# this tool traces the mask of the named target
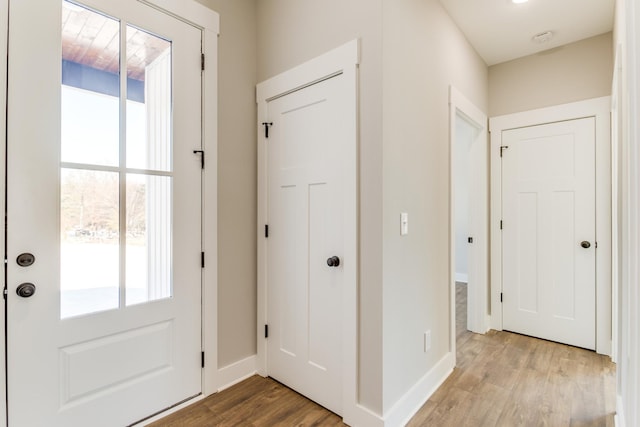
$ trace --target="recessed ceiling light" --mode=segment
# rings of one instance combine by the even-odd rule
[[[552,31],[547,31],[540,33],[533,36],[532,39],[533,42],[540,44],[548,42],[553,36],[554,35]]]
[[[510,0],[515,4],[519,4],[528,2],[528,0]]]

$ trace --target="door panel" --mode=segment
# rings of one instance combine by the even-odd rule
[[[201,392],[201,312],[201,219],[200,160],[192,151],[201,147],[201,73],[200,69],[201,31],[139,2],[88,0],[82,5],[55,1],[11,0],[9,50],[7,236],[8,384],[9,426],[46,426],[128,425]],[[36,293],[27,299],[16,295],[17,286],[25,281],[36,285]],[[15,260],[23,251],[35,255],[35,264],[21,268]],[[178,81],[181,90],[172,89]]]
[[[591,349],[595,348],[595,118],[587,118],[518,129],[503,132],[504,154],[502,158],[503,178],[503,243],[504,329]],[[582,241],[588,242],[589,248],[582,247]]]
[[[341,152],[346,148],[349,135],[345,122],[344,103],[341,94],[345,78],[340,75],[268,102],[268,121],[273,122],[267,143],[269,237],[267,241],[268,264],[267,281],[268,285],[267,308],[269,325],[268,354],[268,374],[340,415],[342,408],[342,349],[342,287],[344,262],[355,262],[344,259],[345,245],[343,232],[344,204],[342,187],[345,171],[344,157]],[[326,261],[333,256],[340,257],[341,266],[330,267]]]

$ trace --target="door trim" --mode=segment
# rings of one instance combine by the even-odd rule
[[[622,219],[623,213],[621,192],[623,179],[622,152],[623,130],[623,100],[624,96],[623,89],[622,44],[615,45],[613,81],[612,81],[611,124],[611,162],[612,196],[611,200],[612,216],[612,337],[611,359],[614,363],[618,363],[619,352],[620,310],[619,304],[621,291],[622,275],[621,263],[622,259],[622,243],[624,239],[622,235],[623,226]]]
[[[202,344],[206,357],[205,366],[202,372],[202,395],[206,396],[216,392],[218,379],[217,356],[217,166],[203,171],[202,180],[203,185],[202,204],[203,213],[202,236],[202,246],[207,255],[207,266],[202,272]],[[206,67],[202,74],[202,148],[206,150],[210,165],[217,165],[217,89],[219,14],[193,0],[137,0],[140,2],[160,10],[202,30],[202,47],[206,60]],[[0,170],[0,185],[2,193],[6,195],[5,180],[6,166],[6,117],[7,65],[8,43],[7,37],[9,0],[0,0],[0,116],[4,118],[0,123]],[[0,426],[6,426],[7,421],[6,394],[6,373],[4,367],[0,371]],[[6,304],[1,305],[0,328],[5,329]],[[6,350],[6,337],[3,332],[0,336],[0,345]],[[5,351],[0,351],[0,365],[6,366]],[[0,243],[5,241],[4,227],[0,227]],[[6,212],[5,197],[1,204]]]
[[[202,75],[202,150],[206,152],[207,165],[216,165],[203,169],[202,175],[202,250],[206,255],[206,262],[202,272],[202,313],[201,318],[202,326],[202,350],[205,354],[204,367],[202,373],[202,397],[216,393],[220,385],[218,365],[217,325],[218,287],[217,225],[218,221],[217,196],[218,181],[217,176],[218,150],[217,146],[218,122],[218,42],[220,23],[219,14],[194,0],[136,0],[164,12],[173,17],[202,30],[202,51],[205,56],[205,66]],[[163,412],[159,417],[166,416]]]
[[[266,144],[268,144],[261,123],[266,121],[268,101],[277,97],[308,86],[334,75],[342,74],[349,86],[351,135],[349,146],[345,150],[346,164],[353,166],[345,174],[344,196],[345,239],[345,259],[358,260],[358,202],[357,158],[358,142],[357,115],[357,69],[359,61],[359,40],[354,40],[333,50],[257,85],[256,100],[258,107],[257,146],[258,152],[258,217],[257,231],[258,261],[257,312],[257,350],[256,365],[258,374],[268,376],[267,351],[267,341],[264,337],[264,326],[267,321],[267,249],[264,227],[268,224],[267,193],[267,181],[268,177]],[[357,345],[358,341],[357,310],[358,265],[346,264],[344,268],[343,294],[342,369],[343,418],[348,425],[371,425],[380,421],[372,419],[370,413],[358,405],[357,380]]]
[[[3,197],[1,204],[3,218],[6,212],[6,151],[7,147],[6,140],[7,122],[7,88],[8,82],[7,78],[8,44],[8,8],[9,0],[0,0],[0,115],[0,145],[3,149],[0,149],[0,187]],[[0,317],[0,341],[1,347],[4,351],[0,351],[0,426],[6,427],[7,423],[7,408],[6,355],[6,300],[0,307],[1,312]],[[0,228],[0,241],[4,245],[6,241],[5,230],[4,226]],[[3,288],[6,286],[6,276],[2,278]],[[4,255],[5,250],[1,251]]]
[[[487,125],[487,116],[453,86],[449,87],[449,105],[450,109],[449,118],[450,141],[449,146],[450,167],[449,180],[450,184],[449,199],[450,227],[450,301],[451,311],[450,346],[452,355],[456,355],[456,273],[455,269],[456,245],[456,231],[455,182],[456,164],[455,160],[456,134],[456,115],[463,117],[479,131],[474,144],[480,144],[481,152],[488,153]],[[489,328],[488,297],[488,241],[489,233],[487,227],[483,226],[474,236],[474,244],[483,245],[479,256],[474,259],[474,264],[478,272],[476,286],[467,289],[468,293],[467,316],[467,329],[473,332],[483,334],[487,332]],[[486,155],[482,159],[472,159],[483,166],[478,169],[479,175],[472,178],[482,182],[483,193],[479,195],[479,199],[483,201],[475,215],[480,215],[480,223],[486,224],[489,209],[488,180],[488,159]],[[473,267],[469,265],[469,271]]]
[[[503,131],[518,128],[588,117],[594,117],[596,121],[596,234],[597,247],[596,261],[596,351],[601,354],[610,355],[611,351],[611,185],[610,118],[611,97],[598,98],[490,118],[491,148],[490,158],[491,168],[491,217],[490,222],[491,244],[491,310],[490,321],[492,329],[502,330],[503,326],[502,306],[500,299],[502,288],[502,243],[500,227],[502,204],[502,183],[500,153]]]

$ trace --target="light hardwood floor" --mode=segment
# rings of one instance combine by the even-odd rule
[[[493,426],[606,427],[613,426],[613,417],[615,413],[615,366],[608,357],[599,355],[594,352],[512,333],[491,331],[485,335],[472,334],[466,330],[466,285],[458,284],[456,289],[457,365],[453,373],[425,404],[406,427],[429,426]]]
[[[424,405],[406,427],[430,426],[437,427],[543,426],[554,427],[612,427],[615,410],[615,367],[608,358],[586,350],[510,333],[492,331],[484,336],[466,332],[466,285],[458,285],[456,294],[457,312],[457,367],[443,385]],[[151,427],[240,426],[343,426],[339,417],[273,380],[254,376],[245,381],[152,424]]]

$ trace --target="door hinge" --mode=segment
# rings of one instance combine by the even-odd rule
[[[266,323],[264,326],[265,326],[264,331],[264,337],[267,338],[268,338],[269,334],[269,327]]]
[[[8,290],[6,287],[3,291],[3,296],[5,300],[7,299],[8,291]]]
[[[201,252],[201,268],[204,268],[205,266],[205,253],[203,252]]]
[[[468,237],[468,243],[473,243],[473,237]]]
[[[504,149],[505,150],[509,148],[509,146],[500,146],[500,157],[504,157],[503,156]]]
[[[273,124],[273,122],[263,122],[262,124],[265,128],[265,138],[268,139],[269,137],[269,129]]]
[[[269,225],[267,224],[265,224],[265,238],[268,238],[269,236]]]
[[[503,222],[504,221],[500,220],[500,230],[504,229],[503,228]]]
[[[204,368],[205,366],[205,353],[203,350],[201,353],[201,367]]]
[[[500,301],[502,304],[503,300],[503,293],[500,293]]]
[[[204,53],[201,53],[201,71],[204,71],[205,69],[205,57]]]
[[[205,152],[202,150],[193,150],[193,153],[196,154],[200,154],[201,158],[201,168],[204,169],[205,167]]]

